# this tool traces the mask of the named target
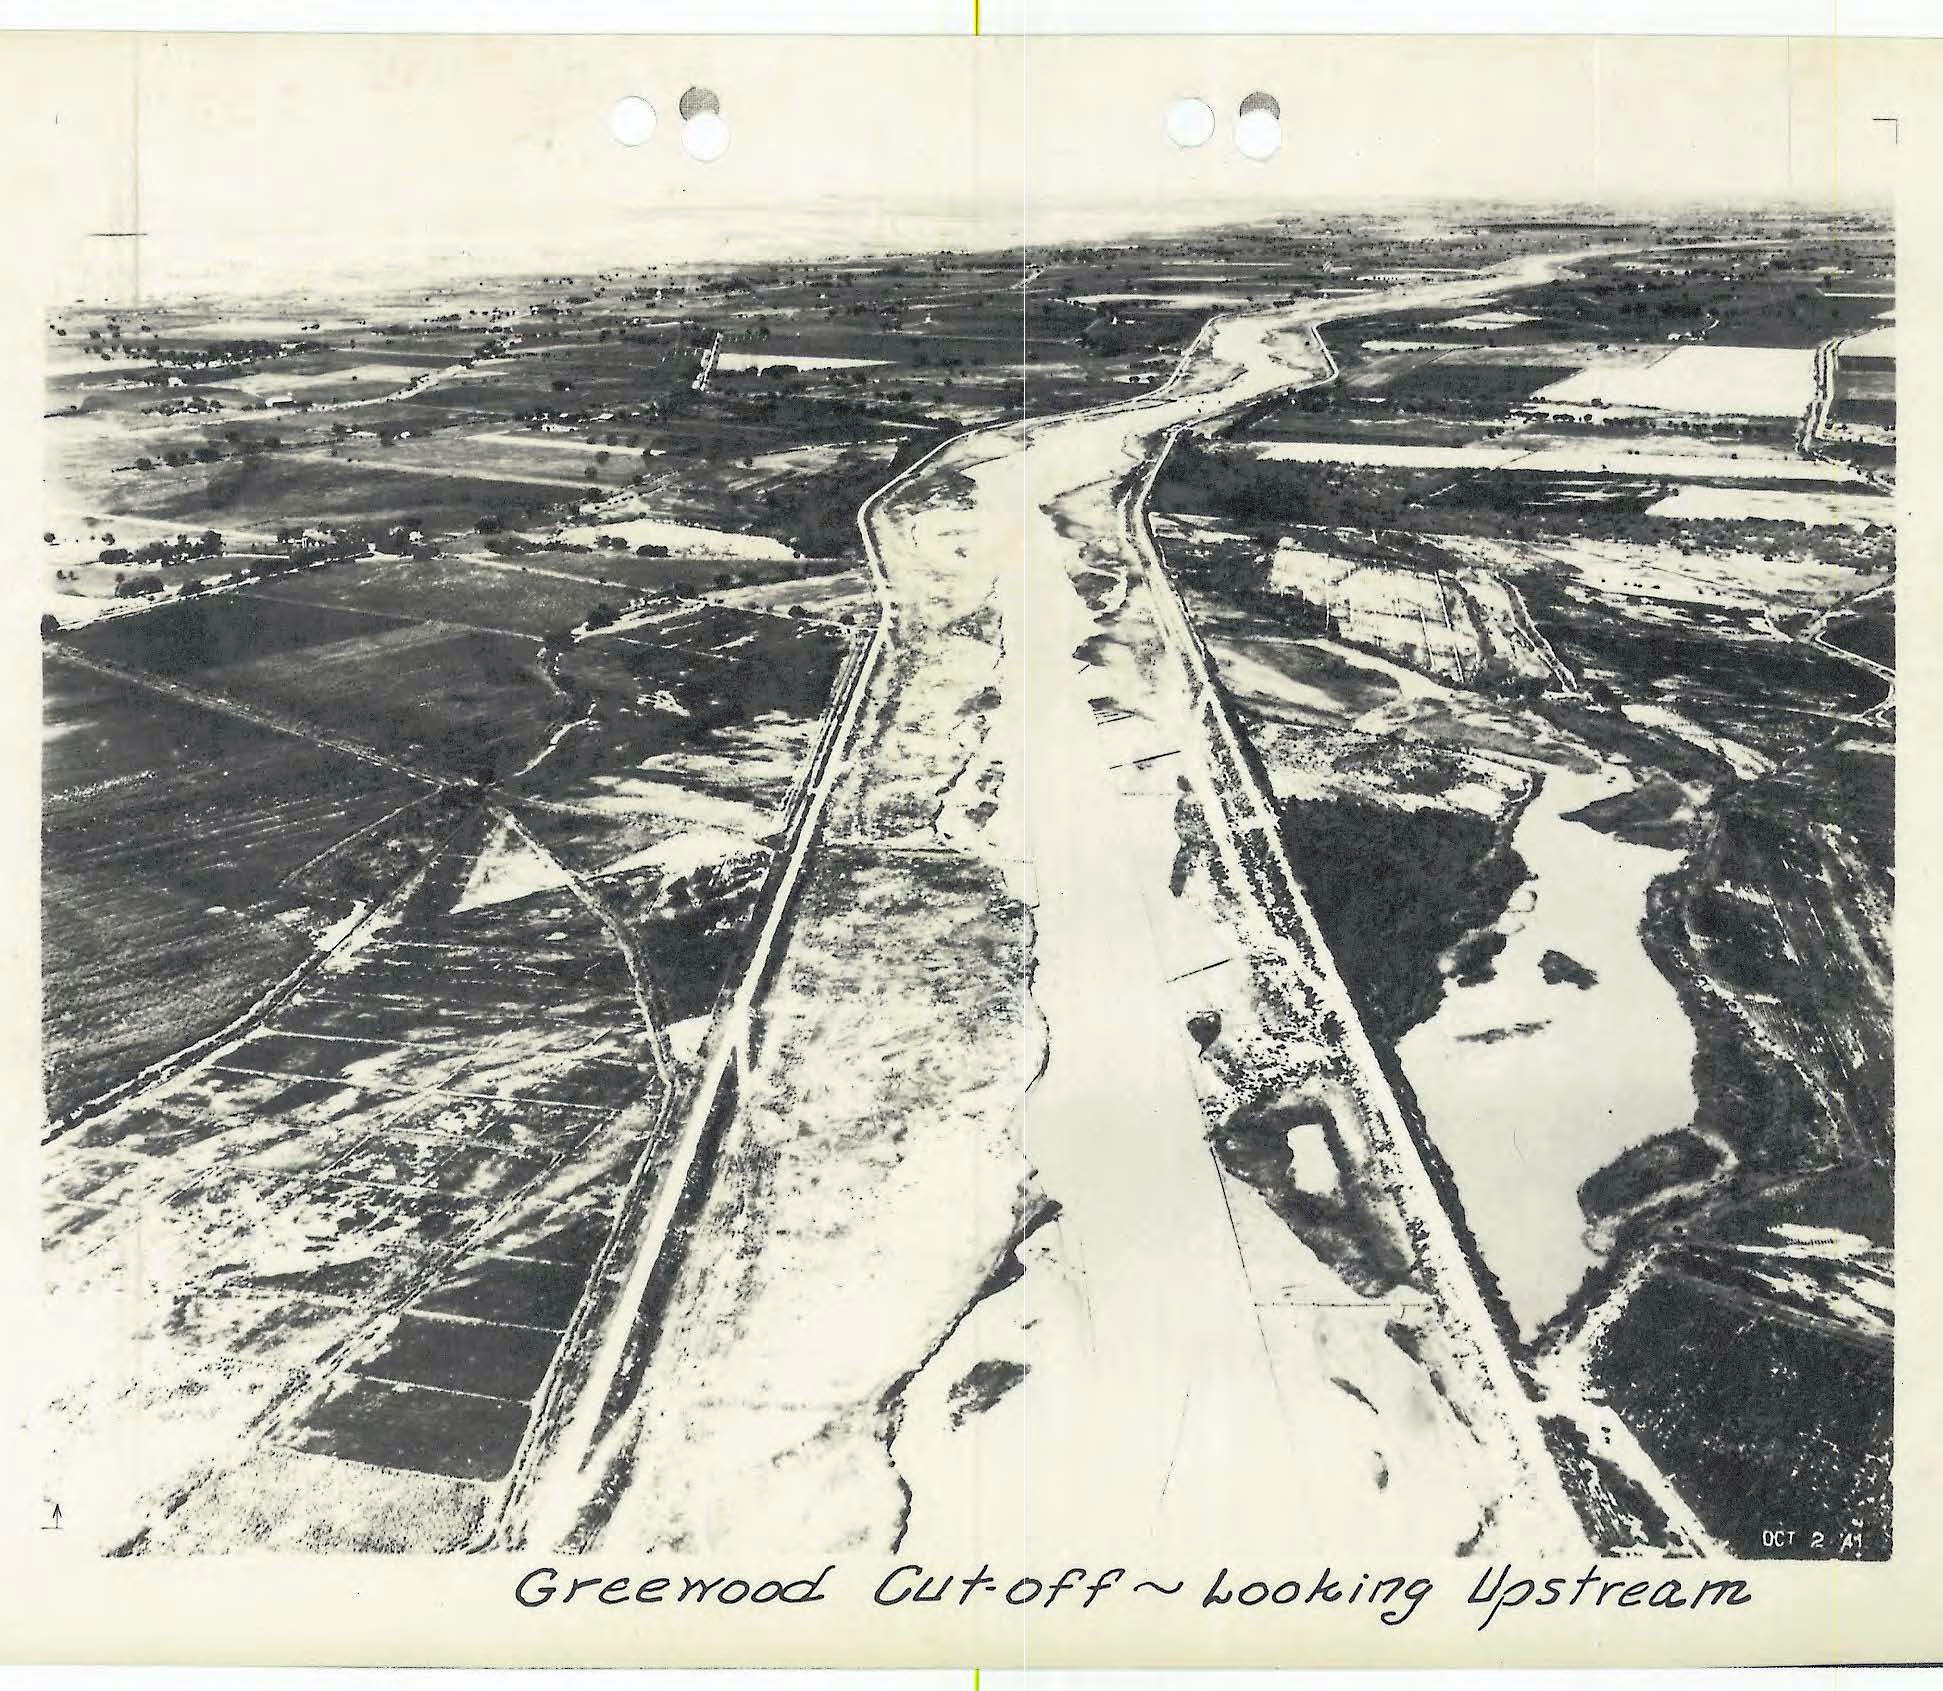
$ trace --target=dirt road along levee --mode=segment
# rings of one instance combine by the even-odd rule
[[[871,513],[891,490],[925,469],[941,447],[894,477],[866,501],[858,517],[878,604],[877,622],[839,678],[800,783],[791,795],[784,825],[786,841],[755,912],[756,932],[739,978],[716,1012],[693,1085],[681,1103],[671,1147],[652,1187],[630,1195],[629,1204],[643,1209],[616,1236],[618,1288],[593,1335],[583,1377],[553,1406],[542,1442],[524,1461],[519,1485],[496,1527],[497,1543],[555,1545],[570,1540],[625,1434],[613,1421],[614,1400],[651,1345],[652,1303],[657,1285],[674,1273],[683,1204],[708,1179],[712,1131],[747,1062],[752,1025],[770,966],[782,943],[794,898],[813,853],[822,819],[895,620],[870,524]]]

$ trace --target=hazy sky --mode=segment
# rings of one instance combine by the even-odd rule
[[[126,270],[132,254],[90,232],[141,226],[146,290],[342,278],[428,261],[501,269],[737,256],[759,251],[1010,245],[1023,218],[1035,239],[1409,197],[1884,204],[1894,180],[1889,126],[1906,79],[1940,68],[1931,47],[1897,42],[1588,38],[882,38],[71,37],[0,40],[0,54],[46,104],[37,169],[51,195],[49,277],[65,295]],[[733,134],[726,157],[705,166],[682,153],[675,102],[691,83],[714,88]],[[1256,87],[1280,100],[1285,145],[1265,164],[1243,159],[1230,140],[1235,104]],[[1186,93],[1207,98],[1222,125],[1200,150],[1176,148],[1161,128],[1167,103]],[[654,102],[661,122],[645,146],[620,147],[606,127],[613,100],[634,92]]]

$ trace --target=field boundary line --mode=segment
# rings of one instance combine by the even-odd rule
[[[255,726],[350,756],[405,778],[442,790],[473,784],[462,779],[418,768],[346,736],[339,736],[227,697],[84,653],[67,642],[50,640],[42,648],[47,654],[61,661]]]

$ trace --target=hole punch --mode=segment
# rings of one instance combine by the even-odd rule
[[[1234,131],[1236,148],[1247,158],[1256,162],[1265,161],[1278,151],[1281,145],[1279,105],[1270,95],[1253,93],[1242,103]]]
[[[1185,148],[1196,148],[1206,143],[1213,135],[1216,121],[1213,111],[1207,102],[1197,97],[1184,97],[1173,102],[1167,110],[1165,125],[1167,135],[1176,145]]]
[[[683,124],[682,145],[689,156],[700,162],[712,162],[720,158],[727,150],[730,138],[729,126],[717,112],[699,111]]]
[[[704,113],[720,115],[720,101],[713,90],[699,85],[689,87],[682,95],[678,104],[679,115],[685,123]]]
[[[633,147],[641,145],[651,137],[656,125],[656,110],[649,101],[637,95],[627,95],[616,101],[610,113],[610,129],[615,140],[624,146]]]

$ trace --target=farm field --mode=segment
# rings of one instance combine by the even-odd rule
[[[1878,494],[1802,492],[1787,489],[1697,486],[1678,487],[1648,507],[1647,516],[1677,520],[1757,520],[1813,527],[1839,527],[1858,528],[1888,524],[1894,517],[1892,501]]]
[[[938,1558],[1091,1514],[1103,1539],[1295,1552],[1325,1516],[1363,1553],[1773,1552],[1776,1520],[1840,1558],[1888,1555],[1894,1427],[1895,396],[1892,238],[1869,214],[1545,213],[1477,205],[1290,214],[1193,234],[1034,241],[1021,250],[610,268],[327,298],[72,307],[49,322],[43,844],[47,1320],[67,1331],[43,1428],[74,1519],[100,1552],[893,1549]]]
[[[360,609],[354,611],[287,598],[272,584],[166,604],[144,615],[98,624],[74,636],[76,648],[90,657],[205,691],[245,707],[298,719],[325,735],[341,735],[385,757],[426,764],[437,773],[489,779],[516,767],[542,745],[553,724],[558,696],[539,672],[534,643],[518,631]]]
[[[1786,485],[1860,485],[1860,478],[1841,466],[1758,451],[1714,452],[1661,449],[1658,444],[1630,445],[1611,439],[1562,439],[1521,431],[1470,444],[1446,446],[1387,442],[1275,441],[1250,445],[1254,457],[1305,463],[1337,463],[1410,468],[1473,469],[1495,468],[1535,472],[1615,472],[1635,476],[1681,480],[1770,481]]]
[[[1813,391],[1813,359],[1809,349],[1710,345],[1676,347],[1648,360],[1597,363],[1581,373],[1539,391],[1538,401],[1743,416],[1795,417],[1805,410]]]
[[[119,678],[56,660],[48,665],[45,692],[42,924],[48,1112],[56,1117],[181,1047],[216,1031],[308,956],[320,935],[351,911],[351,900],[313,896],[299,883],[306,867],[344,838],[421,797],[413,783],[336,751],[160,697]]]
[[[593,1279],[632,1165],[655,1144],[668,1099],[621,952],[570,892],[458,911],[451,897],[481,832],[449,843],[359,937],[250,1035],[227,1044],[183,1085],[95,1119],[57,1151],[49,1226],[55,1310],[111,1307],[139,1342],[71,1353],[57,1398],[70,1408],[54,1467],[69,1494],[104,1506],[97,1529],[118,1549],[189,1551],[220,1545],[242,1525],[275,1546],[302,1549],[461,1549],[514,1468],[531,1411]],[[129,1470],[130,1428],[160,1423],[171,1436]]]

